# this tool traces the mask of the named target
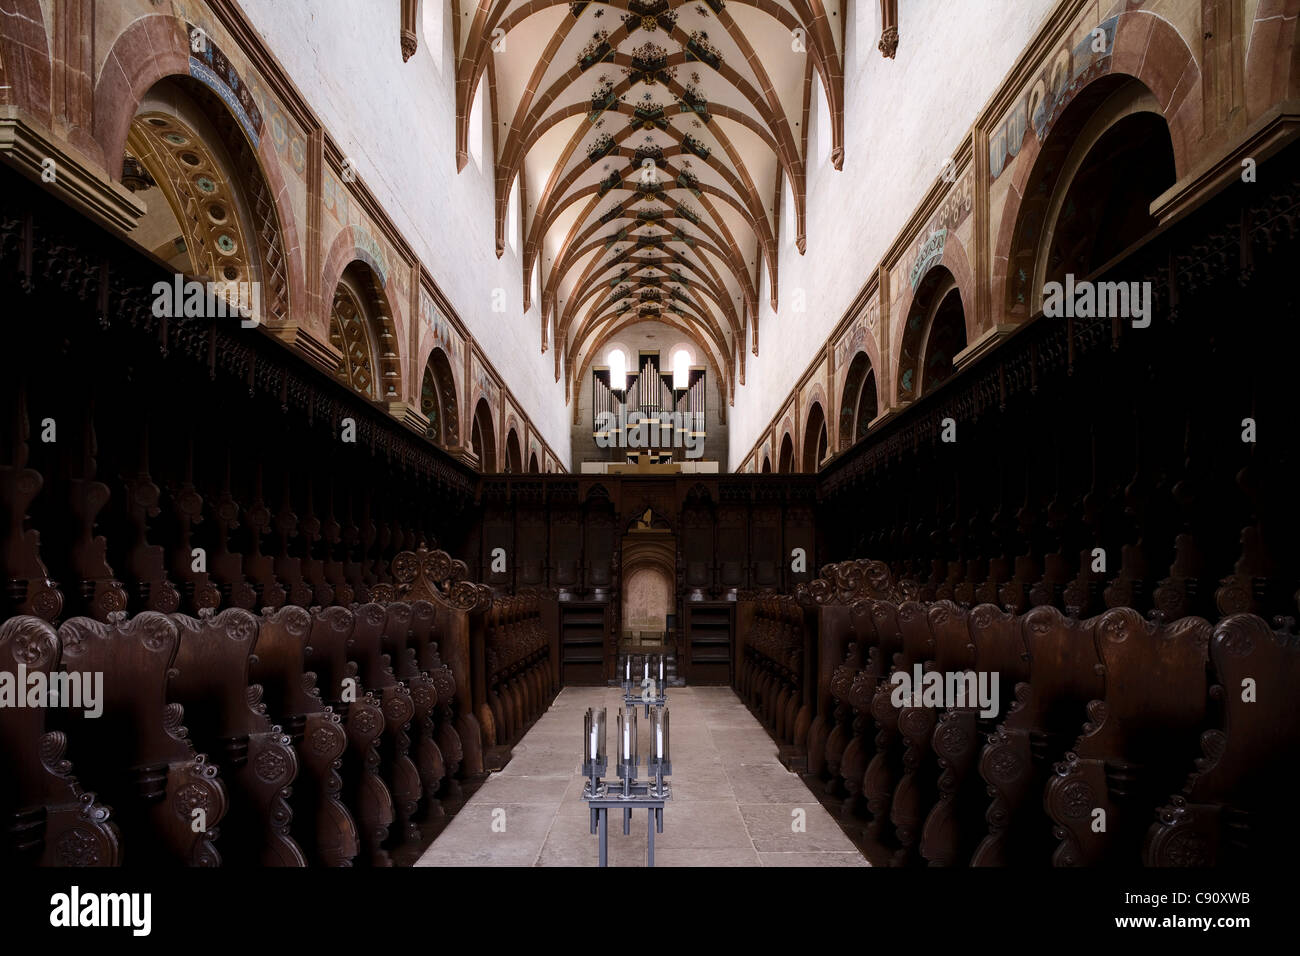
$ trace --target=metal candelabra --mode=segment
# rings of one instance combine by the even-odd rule
[[[650,719],[650,752],[646,762],[649,779],[643,782],[637,779],[637,769],[640,763],[636,704],[641,702],[635,698],[632,706],[619,712],[616,730],[619,750],[616,771],[622,785],[615,789],[603,783],[601,779],[607,768],[606,743],[606,710],[587,709],[584,722],[582,774],[588,778],[583,791],[583,799],[589,803],[591,832],[599,835],[599,866],[608,866],[608,811],[612,808],[623,810],[623,833],[629,835],[632,810],[647,809],[647,862],[654,867],[654,834],[663,832],[663,811],[665,802],[671,798],[671,786],[664,781],[672,772],[669,757],[668,710],[661,704],[652,711],[647,708]]]
[[[658,658],[658,679],[653,678],[649,654],[642,657],[642,683],[640,692],[634,691],[632,655],[630,653],[626,659],[623,683],[624,706],[634,710],[638,704],[644,704],[646,717],[650,717],[652,707],[663,709],[666,705],[665,657],[662,653]]]

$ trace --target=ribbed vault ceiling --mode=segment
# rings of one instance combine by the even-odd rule
[[[793,228],[800,251],[804,248],[805,159],[813,83],[822,84],[831,117],[832,160],[837,169],[842,161],[842,0],[454,0],[457,45],[458,160],[466,162],[472,101],[484,77],[484,114],[493,117],[497,254],[505,250],[509,194],[519,176],[524,298],[529,303],[532,268],[538,263],[543,325],[554,328],[558,376],[561,354],[570,381],[605,341],[631,322],[658,320],[689,335],[734,390],[736,359],[757,308],[760,260],[771,278],[771,302],[776,306],[776,235]],[[782,176],[793,190],[794,223],[780,223]]]

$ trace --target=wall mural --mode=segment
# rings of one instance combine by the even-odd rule
[[[212,90],[223,100],[244,129],[255,148],[259,145],[263,124],[262,113],[255,101],[250,88],[243,83],[233,64],[212,38],[208,31],[187,21],[186,28],[191,38],[190,75]]]
[[[990,177],[995,181],[1019,153],[1028,125],[1032,124],[1039,141],[1043,142],[1064,109],[1080,90],[1097,78],[1110,71],[1115,31],[1118,20],[1117,14],[1087,33],[1081,41],[1071,46],[1068,40],[1047,60],[1038,77],[1027,89],[989,138]]]

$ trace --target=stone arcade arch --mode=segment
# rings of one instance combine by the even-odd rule
[[[289,320],[289,279],[279,216],[258,156],[224,103],[206,87],[189,78],[176,76],[159,80],[142,97],[128,127],[122,162],[122,181],[148,209],[133,238],[181,273],[226,287],[226,300],[248,306],[258,319],[274,325]]]
[[[787,432],[783,437],[780,448],[777,472],[781,474],[788,474],[794,472],[794,452],[793,443],[790,434]]]
[[[1151,202],[1175,182],[1176,154],[1170,129],[1153,94],[1144,83],[1127,75],[1115,74],[1093,81],[1065,110],[1035,157],[1021,194],[1024,198],[1014,211],[1014,230],[1004,239],[1007,257],[1003,306],[1009,320],[1021,323],[1041,311],[1044,284],[1072,272],[1080,280],[1151,230],[1158,224],[1148,211]]]
[[[853,359],[846,374],[844,387],[841,395],[839,437],[841,451],[846,449],[866,435],[869,423],[875,419],[879,413],[877,385],[875,370],[870,358],[865,352],[859,352]]]
[[[335,290],[330,313],[329,338],[332,345],[343,355],[335,373],[337,378],[374,402],[397,400],[400,374],[394,327],[381,281],[371,266],[357,259],[346,267]]]
[[[945,266],[935,266],[917,288],[905,325],[897,377],[897,397],[900,402],[907,403],[928,393],[948,379],[955,371],[954,358],[967,345],[965,312],[960,289],[954,276]]]
[[[455,379],[447,355],[441,348],[435,347],[430,354],[423,371],[420,410],[430,420],[430,437],[444,447],[456,447],[460,445],[459,416]]]
[[[471,437],[472,448],[479,460],[481,472],[489,473],[497,471],[497,462],[495,430],[490,409],[486,400],[481,397],[476,406],[473,419]]]
[[[826,456],[828,448],[828,430],[825,414],[820,402],[814,402],[809,411],[803,439],[802,472],[815,473]]]
[[[1062,281],[1067,273],[1080,279],[1092,274],[1120,252],[1157,227],[1158,221],[1149,212],[1150,203],[1175,183],[1174,156],[1168,128],[1162,117],[1150,111],[1125,114],[1107,127],[1082,156],[1068,184],[1058,184],[1053,195],[1035,269],[1037,280],[1035,290],[1040,296],[1046,281]]]
[[[507,473],[518,474],[523,473],[523,464],[521,447],[518,432],[512,427],[507,434],[505,446],[505,465]]]
[[[93,90],[93,141],[74,129],[71,139],[90,156],[101,152],[109,178],[127,185],[128,137],[137,118],[155,93],[165,89],[182,91],[216,127],[222,145],[235,164],[239,189],[251,217],[256,249],[243,247],[247,255],[260,259],[262,320],[270,327],[304,321],[290,312],[291,299],[297,312],[307,298],[300,250],[306,247],[299,237],[286,179],[269,130],[259,114],[237,118],[226,103],[247,87],[232,63],[217,78],[228,83],[219,95],[191,78],[190,37],[184,20],[160,13],[137,18],[118,36],[100,62],[118,67],[101,69]],[[210,45],[207,57],[215,57],[215,45]]]

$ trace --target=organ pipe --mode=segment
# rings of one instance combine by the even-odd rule
[[[593,370],[593,433],[621,433],[630,424],[629,420],[639,414],[643,419],[664,421],[663,412],[676,412],[680,417],[669,434],[678,441],[687,431],[704,438],[706,431],[706,374],[704,369],[692,368],[689,384],[680,390],[674,389],[659,372],[655,355],[643,355],[639,373],[634,373],[624,389],[618,389],[609,378],[609,370]]]

